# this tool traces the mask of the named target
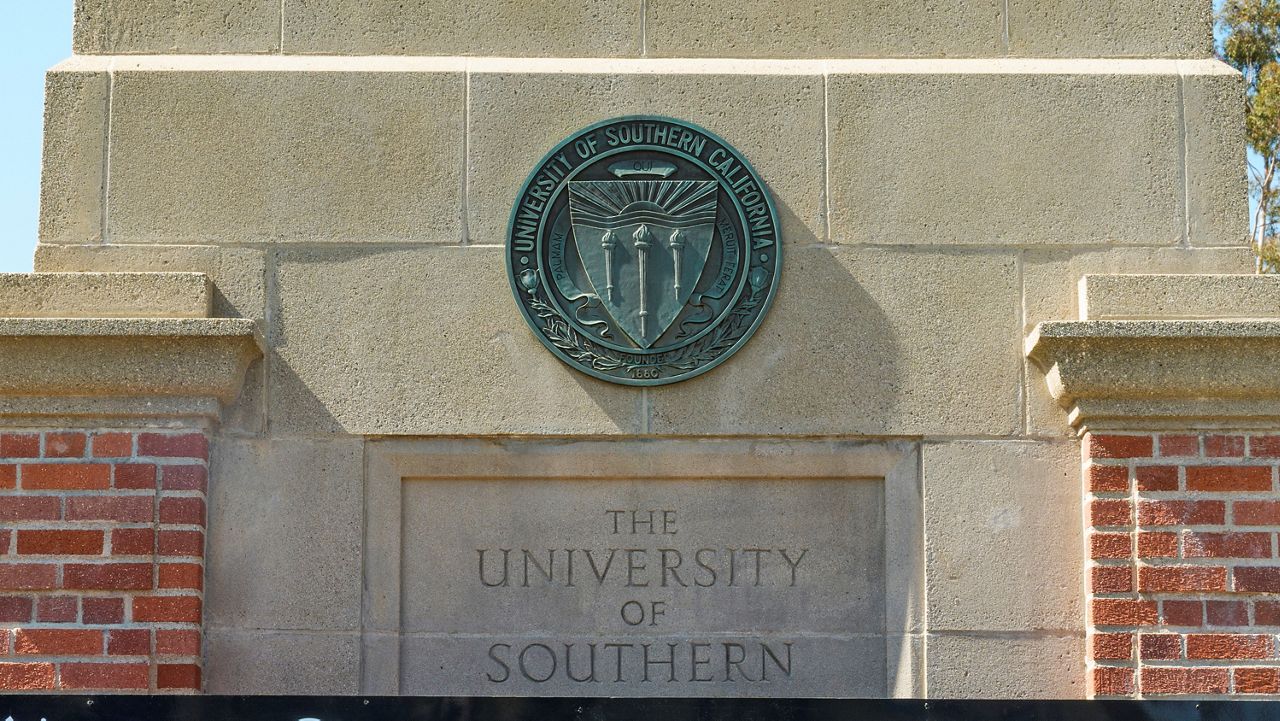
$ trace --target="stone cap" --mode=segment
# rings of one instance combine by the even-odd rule
[[[1250,318],[1280,318],[1280,275],[1182,275],[1154,274],[1150,275],[1087,275],[1079,283],[1081,320],[1200,319]]]
[[[1082,432],[1101,429],[1222,428],[1276,427],[1280,420],[1280,278],[1248,275],[1124,275],[1086,277],[1081,283],[1081,314],[1085,320],[1040,323],[1026,340],[1026,355],[1044,372],[1051,394],[1068,411],[1070,422]]]
[[[212,289],[208,277],[200,273],[0,273],[0,318],[207,318],[212,314]]]
[[[0,320],[0,417],[75,417],[98,416],[147,418],[188,416],[216,417],[222,404],[232,402],[239,395],[248,366],[263,354],[264,341],[254,320],[214,318],[51,319],[47,318],[4,318]]]

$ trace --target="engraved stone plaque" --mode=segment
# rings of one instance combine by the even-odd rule
[[[604,696],[874,696],[886,693],[885,524],[884,482],[879,479],[613,480],[563,478],[554,480],[406,480],[402,487],[400,690],[406,694]]]

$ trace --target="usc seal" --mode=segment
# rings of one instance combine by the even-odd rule
[[[624,117],[592,125],[563,141],[542,159],[522,188],[512,212],[507,248],[508,273],[517,303],[536,336],[554,354],[573,368],[605,381],[638,386],[669,384],[693,378],[723,363],[747,342],[764,318],[776,292],[781,270],[781,237],[775,207],[760,177],[737,151],[709,131],[681,121],[657,117]]]

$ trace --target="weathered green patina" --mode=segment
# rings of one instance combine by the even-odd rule
[[[518,304],[538,339],[570,366],[605,381],[637,386],[670,384],[694,377],[724,362],[746,343],[762,321],[776,293],[781,269],[781,235],[776,210],[763,182],[743,156],[715,135],[689,123],[661,117],[633,116],[604,121],[570,136],[542,159],[521,190],[512,212],[507,257],[509,275]]]

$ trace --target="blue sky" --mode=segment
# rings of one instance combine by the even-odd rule
[[[30,271],[37,233],[44,71],[71,55],[72,0],[6,0],[0,14],[0,126],[0,272]]]

